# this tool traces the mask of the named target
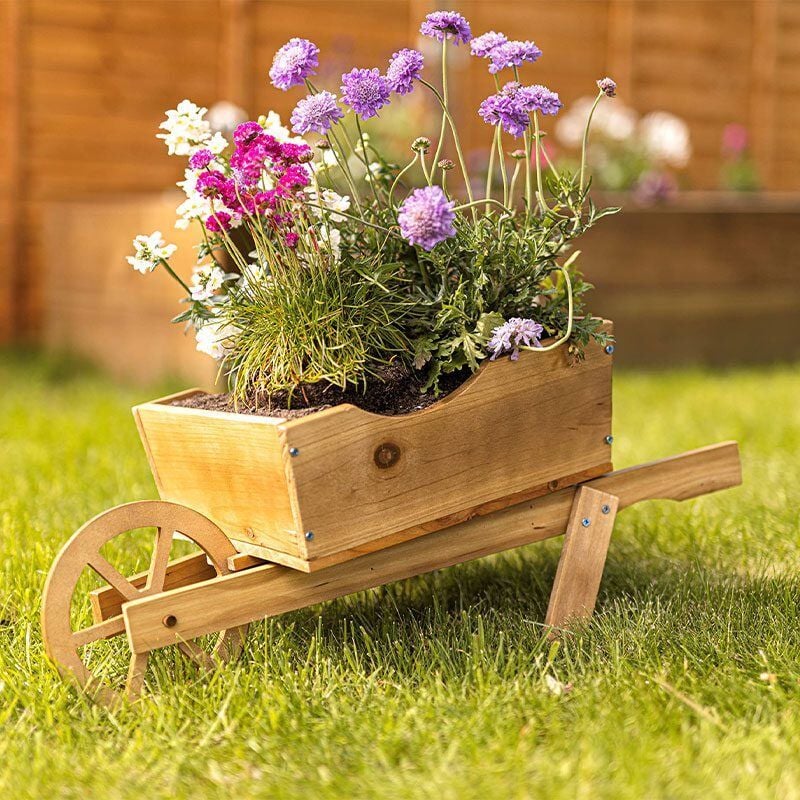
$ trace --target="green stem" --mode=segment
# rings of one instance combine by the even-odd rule
[[[340,210],[336,210],[335,213],[353,221],[358,222],[373,229],[381,231],[397,238],[402,239],[396,232],[383,226],[370,222],[360,217],[357,217]],[[316,208],[326,210],[324,206],[304,201],[304,205],[312,208]]]
[[[605,93],[601,90],[598,94],[591,108],[583,134],[581,156],[580,176],[579,180],[580,194],[583,194],[585,178],[586,155],[589,132],[593,115],[600,100]]]
[[[536,169],[538,200],[544,212],[548,212],[550,210],[544,196],[541,169],[541,162],[540,151],[541,147],[539,126],[538,117],[538,113],[534,110],[533,115],[535,139]]]
[[[516,187],[516,184],[521,166],[522,162],[518,160],[516,163],[514,171],[512,176],[509,193],[513,199],[514,192]]]
[[[484,199],[480,199],[457,206],[453,209],[456,211],[462,211],[485,203],[497,206],[507,213],[512,214],[511,210],[498,200],[491,198],[486,198]]]
[[[416,164],[418,157],[421,157],[422,153],[415,153],[415,156],[409,164],[399,172],[392,184],[389,191],[388,196],[389,207],[393,210],[393,195],[396,187],[403,175],[412,168]]]
[[[364,160],[367,182],[368,180],[377,208],[381,205],[375,183],[375,177],[370,170],[367,157],[367,147],[366,142],[360,121],[359,115],[355,113],[356,126],[362,146],[364,155]]]
[[[574,304],[571,280],[566,269],[560,266],[556,268],[563,274],[565,280],[568,300],[568,325],[565,334],[556,341],[545,347],[540,347],[520,346],[521,349],[542,353],[553,350],[562,345],[570,338],[572,332],[574,319]]]
[[[191,296],[191,291],[188,285],[178,276],[165,259],[159,258],[158,260],[175,281],[176,280],[179,283],[189,296]]]
[[[436,88],[426,81],[420,78],[419,81],[433,92],[442,107],[443,114],[450,126],[453,136],[459,164],[464,178],[466,192],[470,203],[474,198],[472,192],[469,178],[460,142],[454,122],[447,107],[447,99],[441,95]],[[439,151],[437,147],[437,152],[434,161],[438,164]]]
[[[494,168],[495,150],[495,143],[493,140],[490,150],[490,154],[487,172],[486,185],[486,198],[488,202],[491,198]],[[487,214],[489,213],[490,209],[489,203],[487,202],[485,212]],[[498,126],[495,132],[493,139],[496,139],[496,133],[499,128]]]

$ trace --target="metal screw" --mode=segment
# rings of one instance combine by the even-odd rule
[[[606,345],[604,349],[607,354],[613,354],[613,353],[615,349],[614,345],[608,344],[610,345]]]
[[[170,614],[165,616],[162,620],[163,625],[169,628],[174,627],[177,623],[177,619],[175,615]]]
[[[611,444],[612,444],[614,440],[612,435],[606,435],[604,439],[605,443],[610,445]]]
[[[298,448],[296,447],[290,447],[289,452],[290,456],[294,457],[298,456],[300,452]]]
[[[604,504],[601,508],[602,513],[606,515],[610,513],[610,506],[606,504]]]
[[[591,523],[589,518],[583,518],[581,523],[583,527],[589,527]]]
[[[305,532],[305,538],[308,542],[309,541],[313,540],[314,536],[314,532],[309,530]]]

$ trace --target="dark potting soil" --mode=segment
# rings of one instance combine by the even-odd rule
[[[429,407],[463,384],[471,373],[465,370],[443,376],[439,381],[440,391],[437,397],[430,393],[422,394],[424,381],[404,367],[392,365],[382,370],[380,378],[370,380],[365,392],[352,387],[343,390],[326,382],[300,385],[293,395],[289,409],[288,394],[283,392],[248,397],[246,401],[235,405],[230,393],[196,395],[171,403],[176,406],[292,419],[302,417],[341,404],[348,403],[374,413],[392,416],[420,410]]]

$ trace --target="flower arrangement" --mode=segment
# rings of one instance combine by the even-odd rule
[[[585,155],[597,188],[613,191],[630,191],[639,202],[646,204],[671,199],[678,190],[678,175],[687,165],[691,157],[692,149],[688,126],[682,119],[666,111],[654,111],[640,117],[635,110],[618,101],[598,108],[593,120],[594,141]],[[560,116],[555,129],[556,138],[569,151],[580,153],[583,142],[584,121],[587,113],[594,103],[594,98],[588,96],[578,99],[568,111]]]
[[[474,38],[467,19],[452,10],[427,15],[419,31],[440,43],[442,80],[428,79],[422,52],[404,47],[393,54],[384,68],[354,68],[343,75],[338,91],[314,85],[320,49],[307,39],[293,38],[276,52],[268,76],[278,91],[305,87],[286,128],[274,112],[236,126],[230,142],[212,130],[204,110],[186,99],[168,113],[160,134],[171,154],[188,159],[176,227],[198,226],[198,263],[188,285],[169,266],[174,250],[158,233],[136,238],[130,264],[143,273],[162,266],[182,285],[186,309],[174,319],[194,327],[198,349],[221,361],[235,401],[257,406],[277,395],[302,403],[306,388],[315,384],[363,391],[398,367],[424,392],[436,397],[447,374],[468,375],[485,359],[564,346],[578,359],[591,337],[604,343],[606,335],[585,308],[586,283],[577,269],[573,242],[600,218],[618,209],[596,209],[590,198],[585,148],[592,118],[602,101],[615,95],[616,85],[604,77],[582,123],[582,159],[574,171],[558,169],[546,155],[543,122],[563,108],[558,94],[543,85],[524,83],[521,72],[543,56],[533,41],[515,41],[494,30]],[[463,46],[485,62],[495,90],[475,110],[491,129],[488,173],[479,183],[468,173],[448,89],[448,51]],[[405,165],[390,164],[371,143],[368,126],[389,105],[420,89],[433,93],[442,113],[437,137],[416,136]]]

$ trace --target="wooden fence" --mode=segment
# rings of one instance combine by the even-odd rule
[[[159,191],[180,178],[180,165],[168,159],[154,132],[165,111],[187,96],[206,106],[222,98],[238,103],[254,115],[273,107],[286,116],[299,95],[275,91],[266,75],[274,50],[293,34],[315,39],[331,67],[383,65],[394,48],[415,43],[419,20],[437,4],[457,7],[470,18],[476,34],[492,28],[535,39],[546,54],[537,65],[537,79],[559,90],[566,103],[594,90],[594,79],[609,73],[619,81],[621,99],[644,112],[657,108],[671,110],[689,121],[695,150],[688,174],[694,188],[713,188],[718,175],[720,134],[725,124],[739,121],[750,128],[757,163],[767,189],[800,189],[800,3],[789,0],[473,0],[445,4],[418,0],[27,0],[0,0],[0,153],[0,341],[15,336],[37,336],[47,311],[42,284],[44,270],[43,213],[46,204]],[[484,63],[467,58],[463,50],[454,60],[454,91],[465,110],[467,148],[484,144],[488,132],[472,111],[490,89]]]

